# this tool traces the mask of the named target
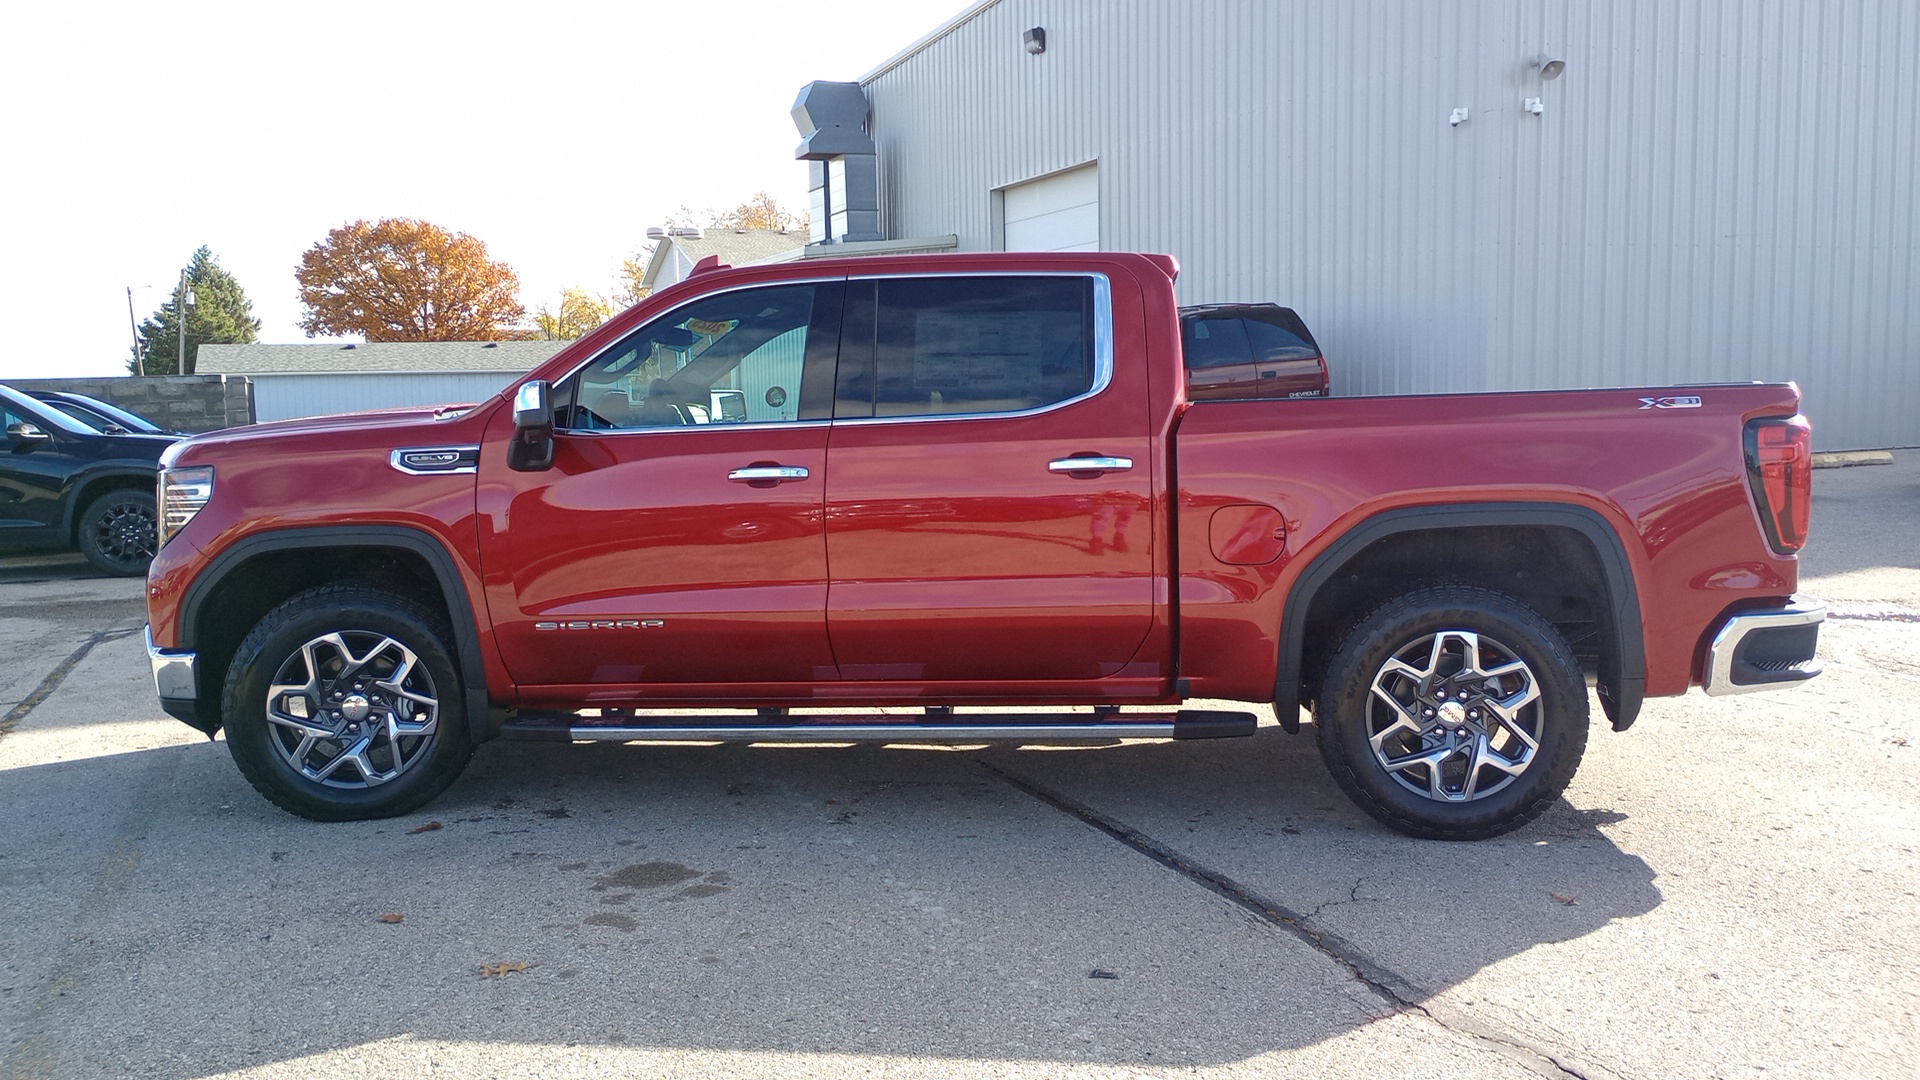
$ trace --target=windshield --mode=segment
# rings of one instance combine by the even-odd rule
[[[4,402],[8,413],[16,415],[26,422],[35,424],[44,429],[56,429],[79,435],[99,435],[97,431],[91,427],[8,387],[0,386],[0,402]]]
[[[131,432],[154,434],[163,433],[163,429],[142,417],[103,400],[80,394],[69,394],[64,397],[46,402],[68,412],[84,422],[90,422],[90,415],[100,417],[104,421],[114,423]]]

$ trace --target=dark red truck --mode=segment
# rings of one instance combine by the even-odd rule
[[[987,254],[804,262],[701,273],[627,311],[480,406],[315,418],[200,435],[169,450],[159,490],[164,543],[149,573],[149,651],[163,707],[204,732],[221,729],[248,780],[282,808],[316,819],[372,818],[414,809],[451,785],[477,744],[498,736],[567,740],[1052,740],[1253,735],[1253,713],[1173,708],[1192,698],[1270,703],[1289,732],[1306,704],[1332,775],[1364,809],[1392,827],[1430,838],[1483,838],[1524,824],[1565,788],[1587,743],[1590,681],[1615,730],[1631,725],[1645,695],[1720,694],[1788,685],[1812,677],[1821,606],[1794,598],[1810,485],[1808,432],[1793,385],[1291,400],[1190,401],[1170,257],[1124,254]]]

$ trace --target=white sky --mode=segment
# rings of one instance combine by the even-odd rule
[[[415,217],[476,236],[518,273],[529,312],[575,283],[606,293],[621,262],[645,245],[644,229],[680,207],[728,209],[763,189],[797,212],[806,209],[806,171],[788,109],[809,80],[854,80],[969,6],[967,0],[542,0],[532,3],[327,0],[314,4],[12,0],[0,6],[0,245],[0,379],[123,374],[131,343],[125,287],[134,286],[134,311],[142,320],[161,303],[195,248],[206,243],[252,299],[262,342],[304,342],[293,271],[301,254],[333,228],[357,218]]]

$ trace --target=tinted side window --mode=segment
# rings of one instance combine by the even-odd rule
[[[881,279],[877,284],[873,345],[873,416],[900,416],[1005,412],[1037,408],[1089,392],[1095,379],[1093,282],[1086,277],[984,276]],[[850,384],[843,384],[842,397],[848,396]]]
[[[601,355],[558,390],[556,425],[576,429],[624,429],[804,419],[826,415],[826,403],[801,400],[808,355],[825,351],[829,362],[837,333],[839,286],[804,284],[743,290],[697,299],[649,323]]]
[[[1191,370],[1202,370],[1251,362],[1248,332],[1240,318],[1192,318],[1183,320],[1183,353],[1186,367]]]
[[[1281,326],[1249,318],[1245,322],[1246,332],[1251,342],[1253,358],[1257,362],[1285,360],[1312,359],[1319,355],[1317,347],[1309,340]]]

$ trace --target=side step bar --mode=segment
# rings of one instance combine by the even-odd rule
[[[1077,717],[1017,714],[983,715],[925,723],[850,722],[838,716],[769,725],[744,716],[739,723],[606,724],[565,713],[524,714],[502,725],[501,738],[536,741],[678,742],[683,741],[768,742],[1011,742],[1094,741],[1153,738],[1192,739],[1247,737],[1254,735],[1258,721],[1252,713],[1205,710],[1180,710],[1174,714],[1127,715],[1115,720],[1079,722]]]

